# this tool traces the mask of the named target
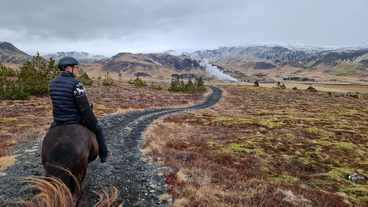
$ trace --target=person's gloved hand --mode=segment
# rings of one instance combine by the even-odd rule
[[[94,132],[98,132],[102,130],[102,128],[99,124],[98,122],[95,126]]]

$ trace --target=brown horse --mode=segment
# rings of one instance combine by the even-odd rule
[[[61,180],[70,190],[74,198],[76,203],[78,203],[82,196],[80,187],[86,175],[88,164],[96,159],[99,153],[99,150],[97,140],[94,135],[88,129],[81,125],[75,124],[70,124],[68,125],[61,125],[51,129],[48,132],[44,138],[42,148],[42,163],[45,169],[46,177],[55,177]],[[72,176],[67,171],[71,172]]]

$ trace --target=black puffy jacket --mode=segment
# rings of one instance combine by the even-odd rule
[[[75,121],[81,117],[83,117],[88,120],[91,124],[96,125],[97,123],[97,119],[94,114],[90,106],[89,102],[87,98],[86,91],[82,83],[78,80],[73,77],[71,73],[61,72],[60,76],[52,80],[49,87],[49,91],[53,106],[53,116],[55,121],[60,122]]]

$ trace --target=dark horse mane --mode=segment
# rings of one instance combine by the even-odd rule
[[[81,191],[80,187],[87,172],[87,168],[88,164],[97,158],[99,152],[98,149],[98,144],[95,137],[88,129],[81,125],[75,124],[68,125],[61,125],[49,130],[43,141],[42,150],[42,162],[45,169],[45,173],[46,177],[55,177],[61,180],[70,190],[77,203],[81,197]]]

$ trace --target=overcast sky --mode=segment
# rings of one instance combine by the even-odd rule
[[[31,55],[35,55],[37,51],[42,55],[59,52],[80,51],[111,56],[121,52],[143,53],[173,50],[192,52],[197,50],[210,49],[215,49],[221,46],[232,46],[274,42],[336,47],[351,46],[368,43],[368,0],[65,0],[61,1],[39,0],[0,0],[0,41],[10,42],[19,49]]]

